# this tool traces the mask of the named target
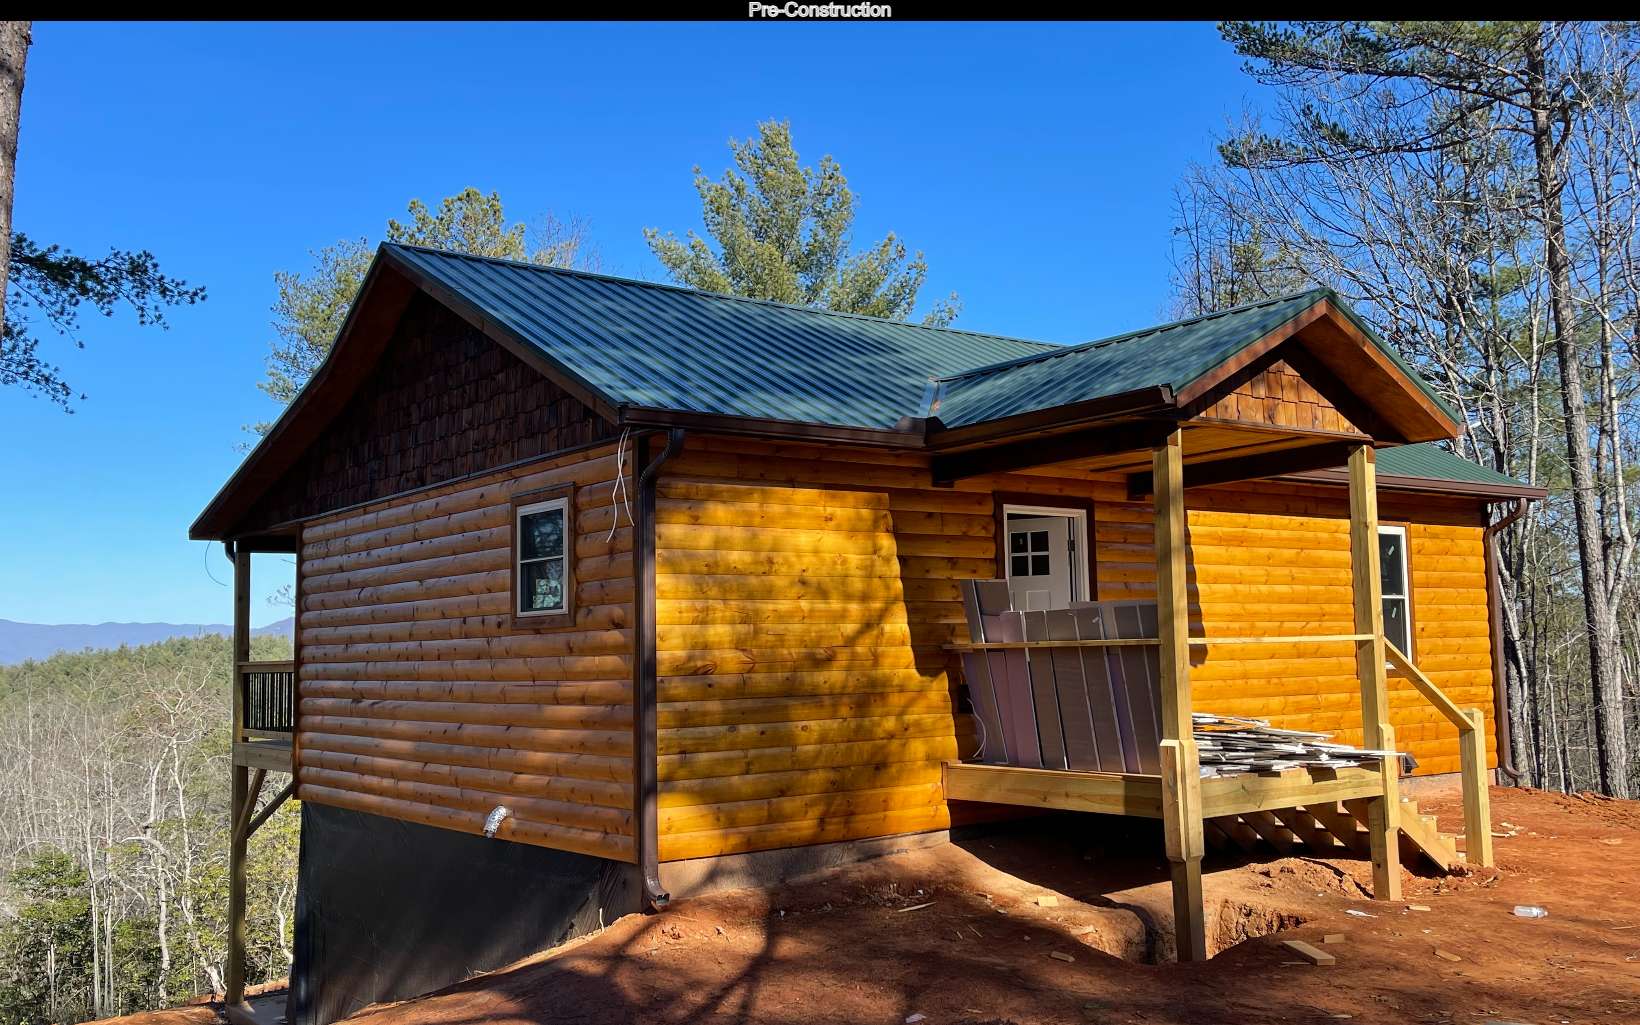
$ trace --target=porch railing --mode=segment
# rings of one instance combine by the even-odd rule
[[[237,682],[240,710],[239,739],[270,739],[288,741],[293,733],[295,717],[295,663],[290,661],[240,662],[237,667]]]
[[[1484,716],[1480,709],[1464,710],[1412,663],[1404,653],[1386,639],[1383,644],[1386,658],[1395,671],[1404,678],[1433,706],[1458,729],[1460,748],[1460,771],[1464,812],[1465,858],[1472,866],[1492,866],[1493,849],[1491,832]]]

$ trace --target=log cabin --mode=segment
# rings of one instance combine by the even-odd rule
[[[1174,885],[1179,957],[1204,957],[1200,865],[1207,842],[1280,837],[1371,858],[1379,897],[1396,896],[1401,856],[1490,862],[1485,789],[1504,716],[1493,534],[1542,492],[1451,454],[1462,418],[1334,293],[1318,289],[1070,347],[835,313],[592,274],[389,244],[381,247],[328,359],[193,524],[190,537],[223,541],[235,567],[230,1006],[243,1000],[244,845],[279,800],[299,798],[302,826],[291,1021],[324,1025],[369,1002],[415,995],[725,879],[753,880],[913,842],[939,842],[976,813],[1024,806],[1159,818]],[[1083,771],[1060,755],[1025,764],[982,758],[962,658],[979,648],[962,608],[963,582],[995,579],[1021,609],[1139,601],[1155,608],[1153,635],[1137,641],[1059,640],[1048,645],[1146,644],[1156,667],[1159,727],[1149,773]],[[1415,758],[1419,774],[1463,773],[1466,819],[1463,855],[1399,794],[1399,762],[1202,779],[1191,711],[1249,717]],[[289,664],[248,661],[250,556],[286,552],[297,560],[295,652]],[[290,773],[290,786],[258,803],[267,773]]]

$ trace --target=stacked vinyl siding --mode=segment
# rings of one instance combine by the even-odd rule
[[[625,518],[610,537],[616,456],[611,445],[527,464],[516,469],[317,519],[303,528],[299,588],[300,674],[297,743],[301,799],[476,833],[492,808],[505,804],[512,812],[498,836],[619,860],[632,861],[632,531]],[[564,483],[575,484],[575,607],[574,621],[548,627],[516,627],[511,612],[511,497]]]

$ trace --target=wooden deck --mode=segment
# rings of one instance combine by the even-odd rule
[[[1162,776],[1040,769],[969,763],[947,763],[943,769],[946,799],[1160,819],[1163,815],[1163,780]],[[1379,770],[1366,768],[1344,768],[1333,770],[1305,769],[1201,779],[1201,817],[1207,819],[1381,797],[1384,789]]]

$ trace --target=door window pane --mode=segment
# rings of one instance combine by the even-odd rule
[[[1049,556],[1045,554],[1033,554],[1031,557],[1031,575],[1036,576],[1046,576],[1050,574],[1049,560]]]
[[[1017,555],[1012,557],[1011,576],[1031,576],[1030,557],[1027,555]]]
[[[1030,551],[1034,553],[1049,551],[1049,535],[1048,531],[1041,530],[1030,532]]]
[[[1020,531],[1010,533],[1010,551],[1016,554],[1028,552],[1028,536],[1026,532]]]

